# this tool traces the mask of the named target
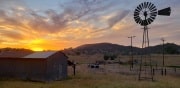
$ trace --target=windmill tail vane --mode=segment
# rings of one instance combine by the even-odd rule
[[[171,12],[171,8],[169,7],[158,11],[158,15],[169,16],[170,16]]]

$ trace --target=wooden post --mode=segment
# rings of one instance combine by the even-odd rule
[[[163,75],[163,67],[161,70],[161,75]]]
[[[157,69],[157,62],[156,64],[156,71]]]
[[[165,69],[165,76],[166,74],[166,67]]]
[[[74,62],[73,67],[73,73],[75,77],[76,71],[76,64]]]
[[[153,67],[153,75],[155,75],[155,69]]]

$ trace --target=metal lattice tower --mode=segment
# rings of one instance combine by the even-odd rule
[[[140,80],[145,79],[149,79],[153,80],[153,72],[152,63],[149,47],[149,42],[148,27],[146,26],[144,26],[143,35],[142,50],[143,48],[142,52],[140,64],[139,74],[138,79]]]
[[[142,27],[143,25],[143,36],[142,49],[142,53],[140,63],[139,75],[138,76],[139,80],[146,79],[154,80],[153,75],[153,70],[151,57],[149,47],[149,38],[148,27],[147,25],[151,24],[155,19],[157,15],[171,16],[170,15],[171,11],[170,7],[160,10],[157,11],[156,6],[150,2],[144,2],[137,6],[137,7],[134,12],[134,18],[136,23],[141,25]]]

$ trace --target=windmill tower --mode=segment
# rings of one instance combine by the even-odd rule
[[[144,2],[137,6],[137,7],[134,12],[134,19],[136,23],[141,25],[142,27],[143,25],[143,34],[142,49],[143,49],[141,57],[140,65],[139,74],[138,76],[139,80],[145,79],[149,79],[153,80],[153,72],[151,56],[149,50],[149,40],[148,25],[152,23],[155,19],[157,15],[171,16],[170,15],[171,11],[170,7],[160,10],[157,11],[156,6],[150,2]]]

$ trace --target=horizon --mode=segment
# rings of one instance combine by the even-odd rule
[[[37,51],[56,51],[68,49],[74,49],[81,46],[86,45],[90,45],[88,44],[83,44],[81,45],[80,45],[76,47],[70,47],[57,50],[44,50],[46,49],[43,50],[39,49],[41,50],[36,49],[38,50],[34,50],[26,48],[14,48],[8,47],[0,48],[0,49],[4,49],[8,48],[13,49],[25,49],[35,51],[39,52]],[[103,42],[99,43],[90,43],[93,44],[114,44],[116,43]],[[175,43],[171,43],[167,42],[166,44],[165,42],[165,46],[167,44],[174,44],[180,46],[180,45]],[[163,44],[159,44],[150,46],[149,47],[159,46],[157,45],[161,45]],[[126,46],[131,46],[129,45],[125,45],[117,44],[115,45]],[[132,46],[138,48],[143,48],[141,47],[140,47]]]
[[[133,46],[141,48],[142,42],[143,31],[140,25],[135,23],[133,14],[136,7],[141,3],[145,1],[152,2],[156,6],[158,10],[168,7],[171,7],[171,16],[157,16],[153,23],[147,26],[150,28],[149,32],[150,42],[150,46],[162,44],[161,38],[165,38],[165,43],[174,43],[180,46],[180,40],[179,42],[180,35],[179,24],[180,14],[179,10],[180,6],[180,0],[165,0],[161,1],[153,0],[140,0],[136,1],[128,0],[84,0],[44,0],[43,2],[39,0],[1,0],[0,5],[1,9],[0,10],[0,48],[7,48],[5,47],[14,48],[19,48],[30,49],[34,51],[53,50],[60,50],[71,47],[74,48],[86,44],[103,43],[107,42],[109,43],[127,46],[131,45],[130,44],[130,39],[127,38],[130,36],[136,36],[133,40]]]

